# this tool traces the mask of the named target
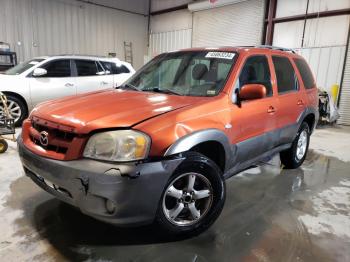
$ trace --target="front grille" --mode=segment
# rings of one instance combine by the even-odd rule
[[[52,132],[48,134],[52,135],[51,134],[51,133],[57,138],[66,141],[71,142],[74,138],[76,135],[76,134],[69,132],[63,131],[56,128],[49,128],[45,126],[38,124],[33,121],[32,122],[32,127],[40,133],[41,132],[43,131]]]
[[[70,144],[77,135],[75,133],[71,132],[64,131],[54,127],[50,126],[46,126],[38,123],[32,120],[31,125],[29,132],[29,136],[31,141],[35,144],[43,148],[47,151],[55,152],[56,153],[65,155],[67,152]],[[41,133],[45,131],[48,135],[48,143],[45,147],[40,140]]]
[[[68,149],[69,148],[58,146],[53,145],[43,146],[40,142],[40,141],[36,139],[33,135],[30,135],[30,138],[33,143],[47,150],[47,151],[51,151],[61,154],[66,154],[66,153]]]

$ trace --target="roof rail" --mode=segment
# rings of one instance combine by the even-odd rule
[[[71,53],[73,54],[69,54],[65,53],[67,54],[50,55],[48,56],[71,56],[86,57],[91,57],[104,58],[108,58],[108,57],[100,55],[83,54],[77,54]]]
[[[295,50],[294,50],[290,48],[279,47],[275,46],[267,45],[258,45],[254,47],[259,48],[265,48],[273,50],[277,50],[282,51],[291,52],[295,54],[296,53]]]

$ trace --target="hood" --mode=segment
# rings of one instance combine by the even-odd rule
[[[50,101],[40,104],[32,111],[31,116],[37,117],[44,120],[72,127],[75,129],[75,132],[83,134],[98,129],[118,127],[129,127],[154,117],[192,104],[201,99],[197,97],[191,97],[161,94],[147,92],[129,91],[118,89],[114,89],[102,91]]]
[[[0,91],[8,91],[14,88],[15,87],[22,86],[23,88],[23,84],[19,84],[21,80],[21,77],[18,75],[10,75],[0,74]]]
[[[14,80],[14,79],[19,77],[19,75],[7,75],[3,73],[5,72],[1,73],[0,74],[0,81],[9,81]]]
[[[3,73],[5,72],[1,73],[0,74],[0,83],[4,81],[9,81],[10,79],[10,81],[14,79],[16,77],[18,77],[18,75],[7,75]]]

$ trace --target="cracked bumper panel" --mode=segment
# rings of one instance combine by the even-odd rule
[[[34,154],[24,146],[21,136],[18,141],[18,150],[26,174],[39,186],[59,199],[79,208],[84,213],[95,218],[109,223],[121,225],[135,225],[151,223],[155,217],[161,195],[170,176],[183,159],[179,158],[175,159],[136,164],[135,163],[113,164],[86,159],[70,161],[62,161],[45,158]],[[115,204],[115,208],[114,212],[109,212],[106,207],[107,202]]]

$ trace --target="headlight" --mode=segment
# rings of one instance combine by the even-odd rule
[[[119,130],[117,131],[113,131],[98,133],[90,137],[88,142],[83,153],[84,157],[102,160],[111,161],[130,161],[143,159],[147,157],[150,146],[151,140],[146,134],[139,132],[131,130]]]

